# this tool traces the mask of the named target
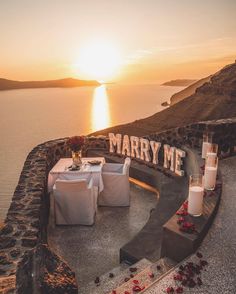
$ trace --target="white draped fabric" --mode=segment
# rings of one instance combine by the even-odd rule
[[[129,175],[129,171],[131,160],[127,157],[124,164],[107,163],[103,165],[102,172],[102,176],[104,184],[104,190],[100,194],[98,200],[99,205],[104,206],[130,206],[130,190]]]
[[[77,224],[84,225],[91,225],[94,223],[97,206],[97,194],[98,196],[97,187],[93,187],[93,180],[92,178],[89,180],[84,179],[70,180],[63,180],[57,179],[53,188],[54,202],[55,220],[57,225],[73,225]]]
[[[57,179],[64,180],[88,179],[92,178],[93,180],[93,185],[97,187],[99,192],[103,191],[104,186],[102,177],[101,173],[102,167],[106,160],[102,157],[97,157],[95,158],[82,158],[82,166],[80,170],[76,171],[72,171],[68,170],[68,167],[72,165],[72,159],[70,158],[63,158],[59,160],[49,173],[48,178],[48,192],[52,192],[53,188],[54,185]],[[93,160],[97,160],[101,161],[101,165],[90,165],[88,162]]]

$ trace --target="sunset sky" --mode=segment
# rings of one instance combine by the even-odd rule
[[[21,80],[37,80],[70,77],[85,79],[101,79],[124,82],[137,83],[154,83],[179,78],[200,78],[215,72],[226,64],[234,62],[236,58],[236,0],[178,0],[83,0],[0,0],[0,34],[1,38],[0,55],[0,77]]]

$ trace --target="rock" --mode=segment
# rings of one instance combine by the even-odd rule
[[[15,285],[16,281],[15,276],[11,276],[9,277],[1,277],[0,280],[0,293],[6,294],[15,293],[14,291],[15,289]],[[1,271],[0,269],[0,273],[1,275]]]
[[[6,272],[6,271],[0,268],[0,276],[5,274]],[[0,279],[0,289],[1,291],[1,277]],[[2,292],[0,292],[0,293],[1,293]]]
[[[16,242],[16,240],[11,237],[0,237],[0,249],[10,248],[15,246]]]
[[[9,260],[9,259],[7,254],[5,253],[0,253],[0,264],[3,265],[8,265],[13,263]]]
[[[162,103],[161,102],[161,106],[166,107],[171,105],[166,101]]]
[[[25,231],[27,227],[25,225],[21,224],[19,226],[18,224],[18,229],[22,231]]]
[[[20,249],[18,248],[16,248],[11,251],[10,252],[11,257],[13,257],[14,258],[19,256],[20,254]]]
[[[8,224],[6,224],[2,226],[0,232],[0,236],[9,234],[13,232],[13,228],[12,225]]]
[[[13,235],[14,237],[18,237],[22,235],[22,232],[23,231],[20,230],[16,231]]]
[[[38,220],[36,220],[32,222],[31,225],[31,226],[35,228],[39,228],[40,226],[40,224]]]
[[[23,237],[37,237],[38,235],[38,231],[34,230],[27,230],[23,235]]]
[[[42,244],[37,246],[34,257],[35,259],[35,263],[37,267],[36,271],[37,281],[38,281],[37,288],[40,289],[40,293],[61,294],[67,293],[72,294],[78,293],[78,289],[76,281],[74,272],[72,272],[68,265],[58,256],[50,250],[46,244]]]
[[[22,238],[22,246],[27,247],[31,247],[31,248],[36,246],[38,238],[36,237],[32,237],[30,238]]]

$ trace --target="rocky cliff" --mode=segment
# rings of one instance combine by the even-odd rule
[[[186,88],[178,92],[171,96],[170,101],[170,105],[173,105],[178,102],[195,93],[196,89],[201,86],[205,83],[210,81],[211,76],[207,76],[209,77],[203,78],[190,85]]]

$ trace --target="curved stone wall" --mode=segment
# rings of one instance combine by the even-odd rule
[[[45,282],[50,288],[51,293],[63,293],[63,291],[69,291],[71,293],[76,293],[76,286],[74,275],[62,260],[51,252],[49,248],[41,248],[41,244],[47,243],[47,226],[49,210],[49,196],[47,192],[47,174],[60,157],[70,156],[70,152],[66,143],[66,138],[47,142],[34,148],[28,155],[23,168],[4,224],[0,231],[0,292],[9,293],[30,293],[33,286],[38,288],[39,294]],[[236,119],[233,119],[200,123],[187,126],[183,128],[178,128],[157,134],[150,135],[148,138],[175,146],[186,145],[200,149],[202,138],[203,131],[213,131],[215,136],[215,142],[219,143],[219,148],[222,156],[228,156],[236,153]],[[53,267],[47,264],[41,264],[44,272],[35,270],[35,261],[39,252],[56,261],[55,273],[62,277],[66,277],[65,284],[61,283],[62,279],[58,279],[58,283],[47,283],[42,279],[52,276],[54,272],[49,272]],[[87,147],[83,150],[85,154],[90,150],[101,150],[108,153],[108,140],[103,137],[94,138],[90,136]],[[58,273],[56,268],[64,268],[66,271]],[[35,273],[38,278],[35,280]]]

